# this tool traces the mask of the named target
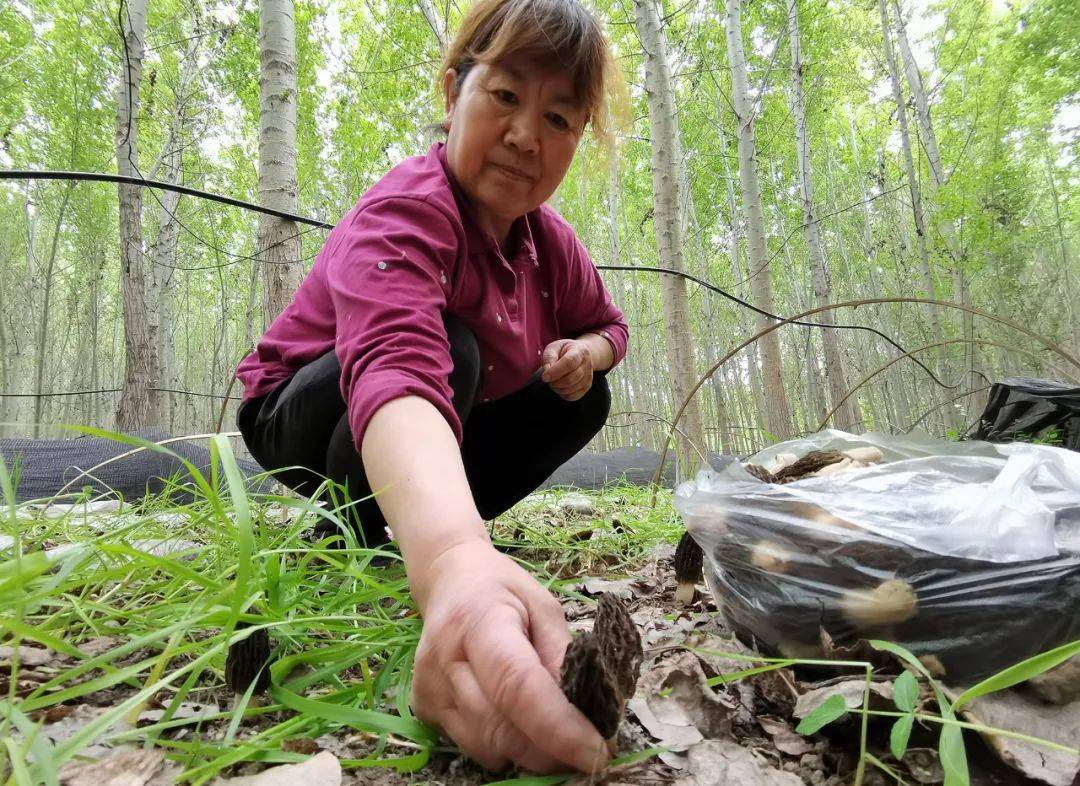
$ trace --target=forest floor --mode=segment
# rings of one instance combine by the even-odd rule
[[[646,654],[641,677],[618,736],[619,763],[598,779],[485,773],[407,713],[412,656],[420,631],[400,561],[360,547],[329,551],[309,543],[310,525],[335,513],[289,497],[249,498],[225,448],[223,472],[207,478],[195,502],[182,506],[155,499],[121,507],[109,501],[69,505],[8,504],[0,515],[4,558],[0,563],[0,704],[0,769],[5,783],[155,786],[172,783],[273,784],[514,784],[533,786],[556,783],[838,786],[853,783],[860,758],[865,762],[864,784],[941,784],[945,776],[937,751],[940,725],[920,717],[901,760],[888,752],[898,701],[892,690],[899,668],[874,675],[871,708],[885,714],[869,717],[863,746],[862,713],[865,673],[808,674],[795,664],[766,663],[727,633],[703,585],[690,607],[675,604],[672,555],[682,528],[666,491],[651,508],[647,490],[626,486],[591,493],[548,491],[532,496],[493,523],[493,538],[560,597],[573,631],[590,629],[598,593],[610,591],[625,601],[641,634]],[[1067,772],[1080,758],[1003,737],[1032,780],[1000,762],[976,733],[963,733],[972,784],[1076,783]],[[267,631],[276,648],[269,696],[236,698],[223,682],[227,647],[250,631],[235,629],[238,619]],[[843,695],[850,711],[815,734],[798,734],[795,726],[833,694]],[[1047,712],[1027,702],[997,725],[1032,735]],[[930,688],[923,683],[918,707],[933,716]]]

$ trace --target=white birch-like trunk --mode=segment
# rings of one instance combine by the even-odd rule
[[[141,216],[142,188],[121,183],[118,187],[125,360],[123,385],[116,417],[118,429],[122,431],[161,426],[165,414],[164,397],[154,390],[160,369],[158,323],[152,291],[153,274],[143,247]],[[125,0],[120,7],[125,49],[122,57],[118,92],[116,133],[118,174],[138,177],[137,123],[146,23],[146,0]]]
[[[792,58],[792,103],[795,125],[800,190],[803,218],[812,271],[812,282],[816,305],[822,306],[831,302],[830,274],[829,263],[821,238],[820,228],[814,202],[809,140],[807,133],[803,89],[803,66],[797,0],[789,0],[788,15],[789,38]],[[837,406],[847,392],[838,332],[834,329],[820,329],[824,356],[824,368],[831,409]],[[850,431],[856,422],[850,399],[841,405],[832,418],[839,429]],[[815,315],[815,321],[830,325],[835,324],[832,312],[826,311]]]
[[[684,271],[684,222],[679,171],[681,166],[679,130],[664,35],[654,0],[634,0],[637,30],[644,50],[646,87],[652,140],[651,164],[654,194],[654,227],[662,267]],[[693,340],[684,278],[664,274],[661,278],[661,292],[668,360],[673,379],[673,413],[688,397],[696,381]],[[704,452],[706,445],[699,401],[695,398],[690,401],[679,425],[685,437]],[[680,438],[679,469],[681,478],[693,477],[700,460],[695,450]]]
[[[747,230],[751,288],[754,304],[764,311],[775,314],[771,269],[767,255],[765,229],[756,159],[755,112],[749,93],[746,59],[742,38],[741,15],[741,0],[726,0],[726,33],[732,82],[732,99],[737,122],[738,150],[740,179]],[[776,439],[786,439],[792,435],[792,417],[782,374],[782,363],[779,338],[774,330],[757,342],[760,349],[764,404],[763,416],[766,430]],[[776,321],[758,313],[755,323],[759,332]]]
[[[296,214],[298,200],[296,130],[297,87],[294,10],[294,0],[260,0],[259,38],[260,62],[259,191],[260,206]],[[263,321],[266,326],[287,306],[301,283],[303,272],[300,262],[300,244],[296,222],[260,213],[257,248],[263,274]]]
[[[149,252],[152,261],[149,296],[154,304],[155,317],[158,323],[158,366],[155,376],[155,387],[176,389],[180,387],[174,356],[173,304],[177,279],[176,273],[180,226],[177,216],[181,196],[177,191],[163,190],[158,197],[160,212],[157,234]],[[200,36],[191,36],[181,64],[180,77],[175,93],[168,134],[159,157],[160,172],[156,178],[172,184],[179,184],[181,180],[184,147],[186,143],[186,120],[189,99],[197,72],[197,60]],[[162,396],[168,403],[168,431],[173,432],[176,426],[174,419],[178,409],[176,394],[162,392]]]
[[[947,176],[942,163],[940,151],[931,117],[929,100],[924,87],[920,71],[909,44],[906,28],[898,2],[893,0],[896,15],[895,29],[905,75],[914,99],[922,144],[930,169],[929,195],[933,208],[937,209],[936,196],[939,189],[945,185]],[[970,287],[964,265],[964,251],[954,223],[951,219],[938,216],[934,222],[944,241],[946,250],[951,261],[954,286],[953,299],[963,305],[970,305]],[[971,389],[979,387],[979,378],[975,370],[978,365],[978,347],[974,344],[965,344],[964,351],[967,386]],[[972,338],[974,334],[974,316],[964,312],[959,316],[965,337]],[[966,401],[969,412],[979,410],[984,396],[976,394]]]
[[[35,366],[33,434],[35,439],[39,436],[43,415],[44,400],[42,396],[44,386],[50,310],[53,287],[53,276],[59,243],[60,233],[72,190],[70,184],[64,195],[53,232],[51,248],[43,276],[37,281],[43,288],[43,298],[39,316],[36,338]],[[58,357],[64,357],[61,351]]]
[[[918,178],[912,153],[906,105],[903,97],[896,58],[892,46],[887,9],[885,0],[879,0],[884,48],[900,130],[905,169],[912,205],[925,297],[936,299],[937,295],[930,265],[927,232]],[[935,343],[943,340],[941,306],[930,305],[928,309],[932,335]],[[941,347],[935,354],[937,375],[945,383],[945,348]],[[958,424],[953,407],[944,407],[945,424],[954,427]]]
[[[1066,341],[1071,341],[1073,351],[1080,350],[1080,316],[1077,311],[1077,299],[1080,294],[1075,290],[1070,271],[1069,247],[1064,233],[1063,220],[1055,175],[1055,168],[1051,158],[1049,140],[1044,145],[1044,157],[1054,213],[1056,233],[1058,239],[1064,286],[1066,323],[1072,328],[1065,336]]]
[[[418,0],[420,8],[436,40],[438,46],[440,57],[444,54],[448,44],[448,40],[446,20],[440,16],[436,9],[432,0]]]

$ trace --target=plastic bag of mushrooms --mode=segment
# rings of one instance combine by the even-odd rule
[[[823,658],[823,641],[842,645],[869,638],[884,638],[903,644],[949,681],[979,679],[1038,652],[1080,638],[1080,454],[1063,449],[1022,443],[948,442],[917,437],[827,431],[770,447],[745,463],[733,462],[719,471],[706,470],[677,489],[674,504],[705,554],[705,579],[730,627],[743,642],[771,656]]]

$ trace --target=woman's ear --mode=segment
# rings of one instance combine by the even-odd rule
[[[443,124],[445,130],[449,131],[449,125],[458,96],[455,88],[455,84],[457,76],[457,69],[450,68],[443,74],[442,85],[445,101],[445,116]]]

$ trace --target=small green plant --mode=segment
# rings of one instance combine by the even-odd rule
[[[866,675],[862,706],[857,711],[861,721],[859,754],[853,786],[862,786],[866,763],[877,767],[900,783],[900,776],[866,749],[869,716],[895,718],[890,735],[890,751],[898,760],[905,754],[915,721],[941,725],[938,752],[945,775],[944,786],[968,786],[970,781],[962,731],[966,729],[1012,738],[1074,755],[1080,755],[1079,749],[1013,731],[957,720],[956,713],[974,699],[1019,684],[1043,673],[1080,653],[1080,640],[1029,658],[986,679],[965,691],[953,701],[949,700],[943,688],[912,653],[896,643],[874,640],[869,642],[877,650],[890,652],[911,669],[901,674],[893,684],[894,700],[898,711],[876,711],[868,709],[873,669],[871,662],[761,657],[731,652],[690,648],[693,652],[761,665],[713,677],[707,681],[710,686],[731,683],[750,676],[795,665],[843,667],[859,669]],[[797,734],[810,735],[846,716],[850,711],[842,695],[838,693],[830,696],[803,719],[796,728]],[[926,680],[937,700],[940,714],[919,711],[919,688],[917,674]]]
[[[867,715],[896,718],[890,733],[890,751],[899,761],[905,753],[915,721],[939,724],[941,728],[938,751],[945,776],[944,786],[965,786],[969,783],[968,764],[962,733],[963,729],[1009,737],[1080,756],[1080,750],[1013,731],[959,721],[956,715],[965,705],[980,697],[1019,684],[1043,673],[1080,653],[1080,640],[1064,645],[1020,662],[976,684],[951,701],[941,685],[912,653],[898,644],[877,640],[869,642],[875,649],[892,653],[910,669],[902,673],[893,684],[896,712],[872,711],[865,700],[860,710],[865,725]],[[838,694],[832,696],[803,719],[796,729],[799,734],[812,734],[847,714],[848,710],[842,697]],[[939,714],[920,712],[918,706],[919,688],[917,674],[922,677],[932,690],[938,705]],[[896,777],[889,767],[866,751],[864,735],[859,757]],[[856,777],[856,784],[861,783],[861,775]]]

